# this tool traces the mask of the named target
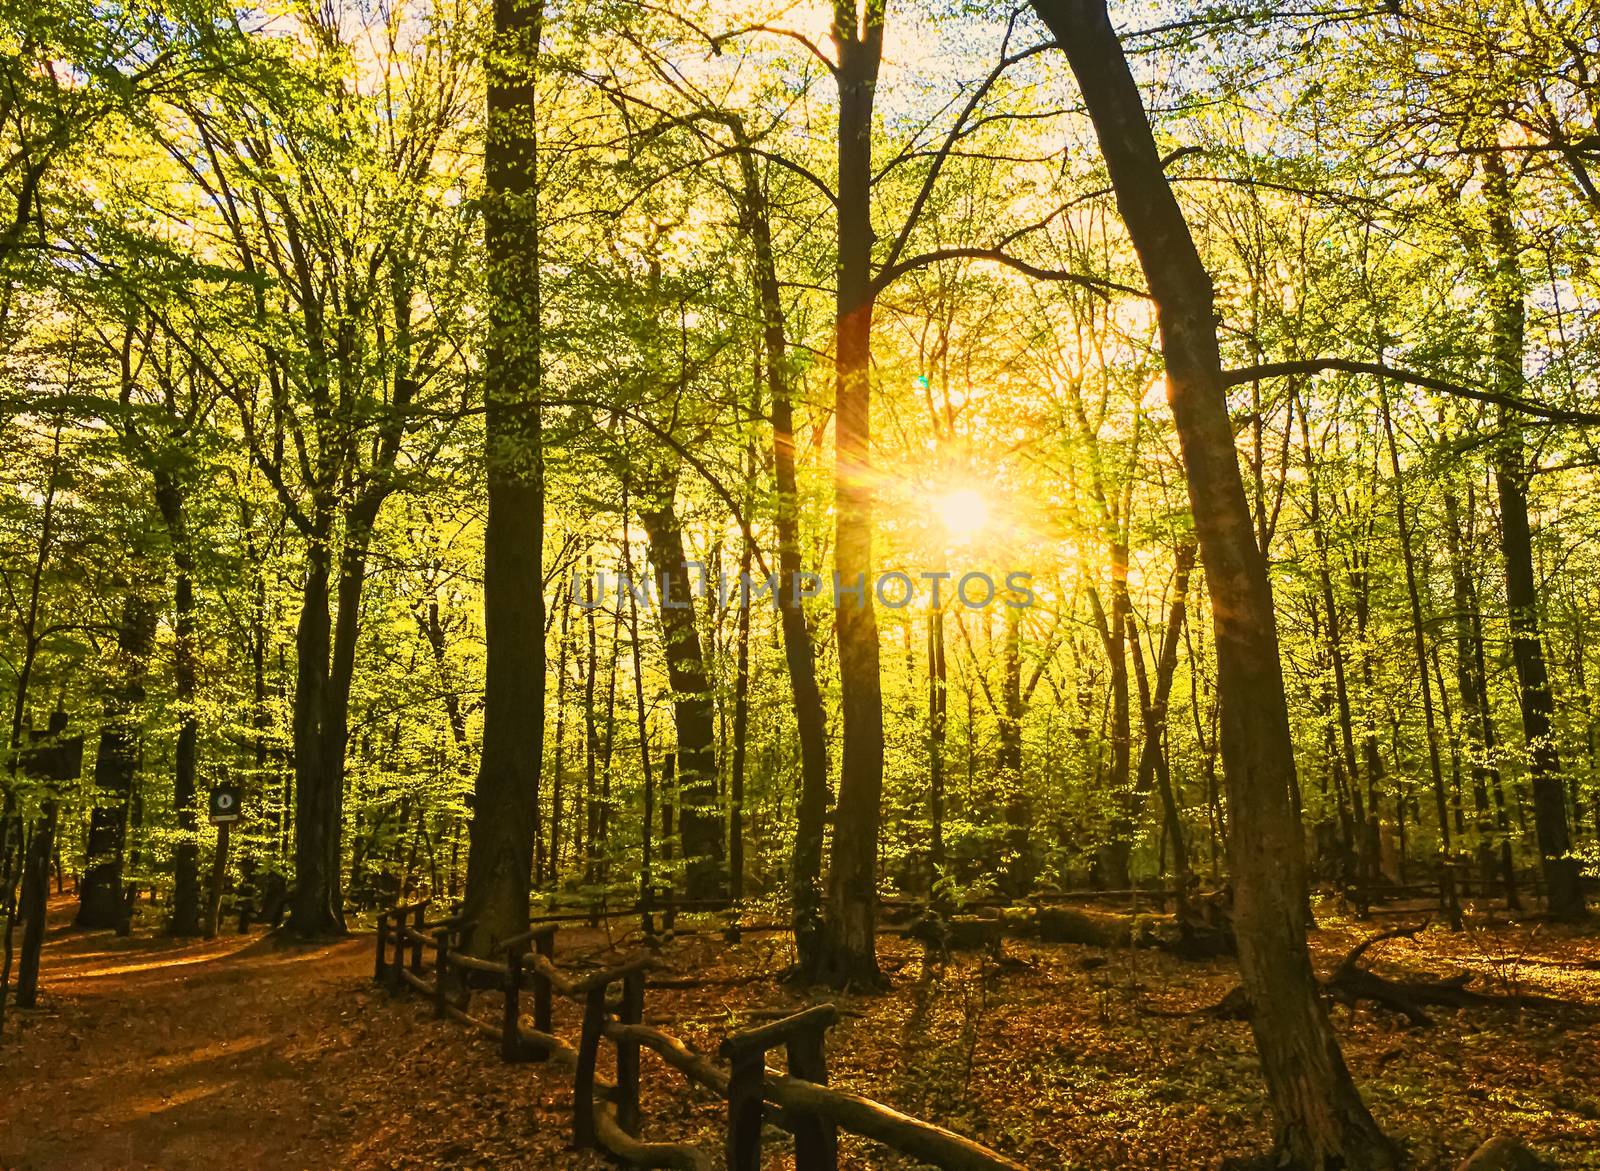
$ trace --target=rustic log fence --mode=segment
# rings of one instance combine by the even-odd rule
[[[647,1049],[692,1086],[709,1091],[726,1103],[726,1165],[729,1171],[760,1171],[762,1145],[770,1125],[794,1135],[795,1171],[837,1171],[837,1136],[840,1130],[872,1139],[902,1154],[951,1171],[1026,1171],[1021,1164],[945,1128],[903,1114],[885,1105],[828,1085],[826,1033],[839,1017],[833,1005],[824,1004],[727,1036],[714,1060],[665,1031],[644,1024],[645,995],[658,960],[648,952],[608,968],[584,974],[565,971],[556,963],[557,922],[545,922],[499,946],[504,961],[491,961],[460,950],[469,922],[459,915],[427,920],[428,900],[379,912],[373,978],[397,996],[413,991],[430,999],[436,1017],[453,1019],[497,1043],[506,1062],[560,1062],[574,1075],[572,1131],[576,1147],[603,1150],[630,1166],[712,1171],[712,1158],[697,1146],[642,1140],[641,1055]],[[554,1032],[554,1004],[557,996],[582,1008],[582,1022],[576,1047]],[[504,1008],[498,1023],[473,1016],[468,1008],[473,988],[499,988]],[[597,1072],[602,1044],[611,1044],[617,1081],[608,1081]],[[785,1051],[787,1073],[768,1066],[766,1056],[777,1048]],[[523,993],[531,993],[532,1029],[523,1023]],[[431,975],[424,953],[432,951]]]

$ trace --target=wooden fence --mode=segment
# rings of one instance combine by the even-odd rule
[[[697,1146],[641,1140],[641,1055],[646,1049],[689,1084],[709,1091],[726,1103],[725,1163],[729,1171],[759,1171],[767,1123],[793,1134],[796,1171],[836,1171],[839,1130],[873,1139],[900,1153],[951,1171],[1024,1171],[1022,1165],[953,1132],[828,1085],[825,1034],[839,1017],[833,1005],[820,1005],[726,1037],[713,1060],[672,1035],[643,1023],[648,974],[659,962],[648,952],[606,969],[582,974],[565,971],[556,964],[555,943],[560,924],[547,922],[501,945],[501,962],[468,955],[459,948],[468,923],[459,916],[427,920],[427,900],[379,913],[374,979],[399,995],[411,989],[431,999],[435,1016],[452,1018],[498,1043],[506,1062],[558,1061],[574,1071],[572,1132],[576,1147],[602,1149],[631,1166],[710,1171],[713,1160]],[[582,1008],[582,1025],[576,1046],[554,1033],[553,1008],[557,996]],[[472,988],[497,987],[503,995],[501,1021],[482,1020],[468,1012]],[[596,1073],[602,1043],[613,1048],[617,1081],[613,1084]],[[767,1054],[784,1049],[787,1073],[767,1066]],[[532,1029],[523,1024],[523,993],[531,993]]]

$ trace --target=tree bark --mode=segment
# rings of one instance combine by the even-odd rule
[[[658,587],[656,601],[673,704],[677,764],[678,830],[682,845],[686,897],[692,900],[721,898],[726,896],[723,821],[718,807],[714,705],[694,609],[692,584],[682,527],[673,497],[676,484],[676,471],[669,471],[652,506],[639,508]]]
[[[1193,541],[1186,541],[1177,550],[1172,599],[1156,664],[1155,688],[1148,695],[1142,694],[1144,733],[1135,784],[1138,794],[1147,793],[1154,782],[1161,802],[1166,835],[1172,852],[1172,868],[1180,923],[1186,920],[1189,898],[1190,862],[1181,815],[1171,781],[1165,745],[1170,694],[1178,660],[1178,648],[1186,618],[1186,599],[1197,549]],[[1142,674],[1143,660],[1130,612],[1127,632]],[[1141,692],[1148,690],[1141,679]]]
[[[1502,405],[1499,416],[1501,438],[1495,450],[1494,471],[1500,506],[1502,549],[1505,565],[1507,606],[1525,743],[1529,751],[1536,834],[1546,884],[1548,909],[1552,915],[1573,918],[1585,915],[1578,862],[1571,854],[1570,832],[1553,724],[1554,702],[1542,644],[1528,502],[1524,446],[1518,417]],[[1525,311],[1508,179],[1499,153],[1485,156],[1493,267],[1489,299],[1493,325],[1493,356],[1497,389],[1506,394],[1522,393]]]
[[[485,530],[485,632],[487,655],[483,749],[473,800],[464,912],[473,923],[469,947],[477,956],[489,956],[502,940],[525,931],[529,918],[529,887],[538,816],[545,687],[544,605],[541,589],[544,491],[539,397],[541,381],[539,323],[540,290],[535,75],[543,17],[542,0],[494,0],[494,39],[489,56],[485,223],[491,330],[485,372],[488,513]]]
[[[190,548],[184,492],[170,471],[157,465],[152,469],[155,482],[155,498],[168,535],[175,574],[174,587],[174,688],[178,711],[178,732],[174,756],[174,808],[178,819],[179,839],[174,851],[174,895],[168,933],[181,937],[201,935],[198,827],[195,804],[198,744],[197,679],[193,552]]]
[[[749,651],[750,629],[750,606],[740,604],[736,618],[736,665],[734,686],[733,739],[729,779],[728,826],[728,861],[729,895],[736,903],[743,898],[745,858],[744,839],[744,806],[749,716],[750,660]],[[747,576],[751,571],[753,548],[749,538],[745,536],[741,554],[741,574]],[[746,457],[749,464],[754,465],[754,450]]]
[[[1418,667],[1430,772],[1440,839],[1440,885],[1442,910],[1453,931],[1462,929],[1462,918],[1456,891],[1450,819],[1436,724],[1420,594],[1401,469],[1387,394],[1380,381],[1380,402],[1392,474],[1398,534],[1404,568],[1412,623],[1413,645]]]
[[[791,373],[780,285],[773,250],[768,202],[749,149],[740,152],[745,220],[751,235],[773,434],[776,528],[779,572],[778,605],[785,660],[794,706],[800,753],[801,781],[796,810],[795,839],[791,857],[792,921],[801,972],[814,973],[819,965],[822,922],[822,863],[829,789],[826,717],[816,677],[814,642],[799,595],[801,556]],[[747,148],[741,123],[734,126],[741,146]]]
[[[843,739],[839,788],[818,976],[835,985],[875,986],[882,981],[876,957],[877,865],[884,753],[879,637],[873,600],[872,551],[874,489],[871,465],[871,337],[874,305],[871,283],[872,128],[875,90],[883,42],[884,0],[835,0],[832,34],[838,53],[838,277],[835,338],[835,561],[838,593],[837,624]]]
[[[1290,782],[1294,766],[1269,579],[1245,497],[1221,375],[1212,284],[1165,176],[1138,89],[1102,0],[1035,0],[1035,7],[1068,56],[1102,148],[1118,205],[1156,303],[1167,380],[1212,607],[1222,711],[1222,749],[1230,812],[1229,836],[1242,981],[1253,1006],[1251,1022],[1276,1120],[1277,1141],[1287,1157],[1313,1170],[1388,1171],[1399,1166],[1399,1152],[1381,1132],[1356,1091],[1318,991],[1305,939],[1305,872],[1300,829],[1290,803]]]
[[[129,799],[139,758],[137,710],[145,697],[145,676],[154,643],[156,616],[152,606],[131,592],[124,601],[118,635],[117,682],[105,699],[103,722],[94,768],[96,795],[88,833],[86,869],[80,887],[80,904],[75,923],[82,928],[119,928],[125,915],[122,882]]]
[[[296,671],[292,721],[295,795],[294,839],[295,885],[291,906],[291,929],[305,939],[339,933],[340,921],[332,901],[337,879],[328,873],[329,829],[324,812],[328,804],[322,720],[329,680],[329,660],[332,631],[330,522],[321,522],[310,539],[296,640]]]

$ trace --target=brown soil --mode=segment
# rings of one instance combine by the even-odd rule
[[[570,1076],[563,1070],[501,1064],[494,1046],[450,1022],[435,1022],[419,999],[395,1000],[371,982],[371,935],[320,946],[292,945],[258,932],[204,943],[67,931],[70,901],[57,901],[39,1009],[11,1013],[0,1049],[0,1167],[37,1169],[458,1168],[601,1169],[603,1160],[570,1149]],[[924,973],[916,949],[885,943],[896,986],[887,997],[835,997],[846,1013],[828,1047],[835,1082],[975,1136],[1039,1168],[1215,1168],[1222,1157],[1258,1153],[1269,1139],[1248,1029],[1240,1023],[1152,1017],[1145,1008],[1188,1009],[1215,1001],[1236,981],[1227,962],[1187,963],[1154,953],[1012,943],[1003,969],[960,956],[942,974]],[[1434,1028],[1417,1029],[1372,1008],[1334,1010],[1351,1067],[1381,1122],[1408,1145],[1415,1168],[1450,1168],[1488,1134],[1517,1133],[1569,1168],[1600,1168],[1600,973],[1585,966],[1600,957],[1591,934],[1501,923],[1458,936],[1436,931],[1379,946],[1372,957],[1384,972],[1476,970],[1479,988],[1564,996],[1589,1006],[1588,1013],[1432,1010]],[[674,977],[700,986],[650,991],[646,1017],[705,1049],[759,1010],[807,1002],[774,978],[790,958],[782,939],[757,936],[731,948],[710,934],[675,942],[666,955]],[[719,1151],[721,1108],[646,1056],[645,1138],[686,1140]],[[576,965],[627,949],[630,941],[581,930],[562,933],[559,959]],[[1329,920],[1314,942],[1324,967],[1375,928]],[[846,1168],[903,1167],[880,1148],[850,1140],[841,1150]],[[493,1020],[499,996],[483,993],[474,1012]],[[576,1019],[563,1008],[557,1031],[575,1039]],[[769,1167],[786,1167],[785,1143],[773,1142]]]

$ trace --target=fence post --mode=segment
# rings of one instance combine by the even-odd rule
[[[795,1137],[795,1171],[837,1171],[837,1138],[835,1125],[818,1115],[803,1115],[790,1111],[785,1120]],[[796,1033],[789,1038],[786,1045],[788,1072],[792,1077],[825,1086],[828,1079],[825,1051],[826,1024]]]
[[[552,989],[549,979],[542,973],[536,973],[534,988],[534,1013],[535,1027],[539,1032],[549,1033],[553,1032],[552,1017]],[[539,956],[553,963],[554,955],[555,929],[552,929],[536,937],[535,942],[536,951]]]
[[[760,1171],[767,1051],[782,1044],[786,1047],[792,1077],[825,1085],[827,1075],[824,1048],[826,1030],[839,1019],[835,1006],[821,1003],[791,1016],[726,1037],[718,1051],[732,1065],[727,1091],[728,1117],[726,1156],[728,1171]],[[796,1136],[796,1171],[836,1171],[836,1135],[834,1125],[818,1118],[789,1110],[783,1120]]]
[[[618,1041],[616,1045],[617,1103],[619,1125],[629,1136],[638,1137],[640,1121],[640,1045],[635,1041]],[[623,977],[620,1020],[623,1025],[642,1024],[645,981],[644,971],[632,971]]]
[[[605,1016],[607,988],[602,984],[587,991],[576,1069],[574,1092],[574,1143],[578,1149],[589,1149],[596,1146],[594,1110],[594,1083],[599,1043]]]
[[[415,938],[411,943],[410,969],[413,974],[421,977],[423,970],[423,943]],[[424,917],[426,909],[425,905],[419,905],[412,911],[412,930],[420,936],[425,922]]]
[[[446,1014],[446,988],[449,969],[450,938],[450,928],[446,926],[436,929],[434,935],[436,951],[434,997],[434,1018],[444,1018]]]
[[[401,973],[405,965],[406,941],[404,933],[405,927],[405,912],[397,909],[393,914],[394,923],[393,938],[393,958],[389,970],[391,990],[396,997],[401,994],[405,987],[405,983]]]
[[[386,974],[385,954],[388,938],[388,927],[389,913],[385,911],[380,911],[377,921],[376,954],[373,980],[378,983],[382,983]]]
[[[758,1047],[738,1049],[732,1056],[730,1078],[727,1091],[728,1121],[726,1152],[728,1171],[760,1171],[765,1072],[765,1052]]]
[[[504,991],[504,1007],[501,1055],[504,1062],[516,1062],[525,1059],[520,1034],[520,988],[522,980],[523,951],[518,947],[513,947],[507,954],[507,973]]]

